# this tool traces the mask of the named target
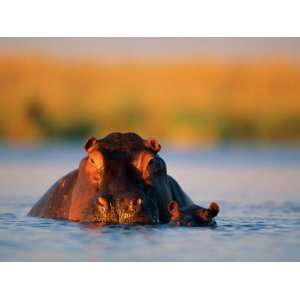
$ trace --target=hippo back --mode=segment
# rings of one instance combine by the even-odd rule
[[[64,176],[52,185],[48,190],[35,205],[31,209],[28,214],[29,216],[59,219],[68,219],[69,211],[71,203],[72,198],[72,194],[78,175],[78,168]]]

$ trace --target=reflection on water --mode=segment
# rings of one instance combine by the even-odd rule
[[[291,148],[274,147],[260,148],[236,146],[186,152],[177,152],[170,149],[162,152],[162,156],[167,161],[169,173],[174,176],[198,204],[207,205],[212,200],[218,200],[221,205],[221,211],[217,221],[219,225],[215,228],[186,228],[167,225],[143,226],[122,226],[118,225],[99,227],[69,222],[27,217],[26,214],[44,191],[59,177],[76,167],[83,153],[78,145],[47,145],[36,148],[26,149],[14,149],[0,146],[0,261],[7,261],[283,261],[300,261],[299,245],[300,239],[300,152],[297,147]]]

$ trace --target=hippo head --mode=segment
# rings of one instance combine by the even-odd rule
[[[154,170],[157,166],[152,161],[156,154],[160,150],[160,145],[154,140],[147,141],[133,133],[113,133],[101,139],[90,138],[86,143],[85,148],[88,155],[84,162],[85,172],[97,186],[95,194],[90,200],[90,204],[85,209],[81,220],[99,222],[107,224],[155,224],[159,222],[158,209],[157,205],[149,191],[149,187],[151,184],[149,171],[147,166],[150,164]]]
[[[213,218],[218,215],[219,211],[219,207],[217,203],[213,202],[210,205],[208,209],[203,208],[195,204],[186,208],[179,208],[179,207],[176,201],[170,201],[168,209],[171,215],[171,223],[181,226],[188,226],[193,227],[213,224],[215,223]]]

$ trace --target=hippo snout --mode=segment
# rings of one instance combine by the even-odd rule
[[[136,197],[138,198],[131,198],[125,199],[127,198],[118,199],[117,201],[117,205],[116,205],[120,224],[156,224],[157,222],[156,218],[157,219],[149,209],[147,205],[147,200],[140,197]]]

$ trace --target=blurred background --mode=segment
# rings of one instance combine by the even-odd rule
[[[187,146],[191,144],[209,144],[229,142],[282,143],[294,143],[300,141],[300,38],[0,38],[0,139],[5,142],[22,143],[53,139],[74,140],[83,139],[90,135],[101,136],[113,131],[134,131],[146,137],[151,136],[170,142]]]

